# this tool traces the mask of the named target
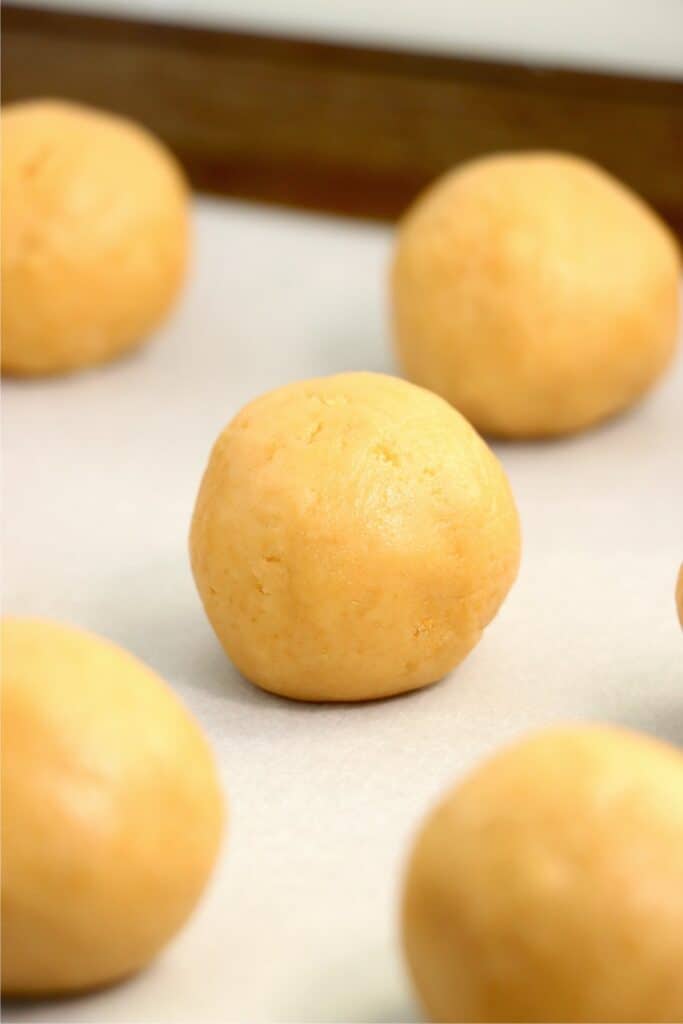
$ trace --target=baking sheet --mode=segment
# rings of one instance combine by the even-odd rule
[[[369,3],[365,0],[348,0],[335,4],[306,0],[248,0],[163,0],[21,0],[26,6],[208,27],[382,47],[423,53],[502,59],[534,65],[618,72],[679,80],[683,72],[683,7],[679,0],[619,0],[578,0],[553,2],[551,17],[547,0],[486,0],[473,5],[469,0],[422,0],[418,5],[409,0]]]
[[[5,1008],[5,1021],[119,1022],[300,1021],[395,1022],[419,1020],[401,962],[395,921],[400,878],[409,839],[432,801],[486,753],[527,729],[562,720],[594,719],[624,723],[683,745],[683,638],[674,609],[674,580],[683,555],[683,359],[640,407],[594,432],[552,443],[495,445],[517,496],[525,539],[520,579],[478,647],[447,681],[419,693],[363,706],[306,706],[256,691],[231,669],[205,619],[189,573],[186,538],[198,483],[214,437],[243,403],[265,389],[299,378],[357,369],[391,372],[384,279],[392,238],[387,228],[204,199],[197,203],[193,275],[180,307],[154,343],[122,362],[67,378],[4,384],[3,416],[4,480],[4,611],[70,620],[119,642],[159,670],[199,717],[213,742],[230,803],[230,831],[210,891],[188,927],[150,969],[124,985],[80,999]]]

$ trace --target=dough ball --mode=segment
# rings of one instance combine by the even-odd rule
[[[5,373],[24,375],[57,373],[109,360],[143,341],[164,317],[178,293],[185,271],[188,243],[188,205],[185,181],[172,155],[146,131],[126,120],[83,107],[55,101],[33,101],[9,105],[2,110],[2,366]]]
[[[676,342],[679,295],[679,255],[673,236],[652,211],[634,194],[595,165],[564,154],[529,153],[493,156],[477,160],[442,178],[409,210],[398,233],[393,270],[393,311],[398,354],[408,377],[448,399],[483,433],[508,437],[531,438],[574,432],[625,409],[650,387],[670,361]]]
[[[368,373],[352,373],[285,386],[253,401],[232,421],[214,446],[197,501],[190,537],[193,572],[208,616],[228,655],[248,680],[269,691],[302,700],[365,700],[411,690],[439,680],[467,655],[499,608],[517,573],[520,542],[516,509],[505,474],[488,447],[458,413],[436,396],[396,378]]]
[[[494,756],[447,796],[426,821],[414,849],[405,886],[403,916],[405,950],[417,989],[432,1020],[454,1022],[666,1022],[683,1020],[683,755],[673,747],[616,728],[579,726],[541,732]]]
[[[679,619],[682,627],[683,625],[683,563],[680,568],[677,582],[676,595],[676,600]]]
[[[59,994],[116,981],[144,966],[183,925],[203,890],[217,854],[222,824],[222,799],[212,755],[199,728],[165,684],[149,668],[109,642],[70,627],[31,619],[6,619],[2,626],[2,988],[5,995]]]

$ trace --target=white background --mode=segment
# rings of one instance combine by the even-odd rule
[[[494,58],[531,63],[679,78],[683,77],[683,3],[679,0],[418,0],[222,0],[22,0],[38,7],[59,8],[271,33],[457,55]]]
[[[147,661],[179,691],[202,722],[215,747],[231,807],[229,834],[213,884],[189,927],[151,969],[126,985],[83,999],[5,1010],[6,1021],[206,1022],[211,1021],[408,1021],[416,1018],[399,953],[395,918],[400,875],[411,834],[435,797],[491,749],[531,727],[571,718],[624,722],[683,745],[683,637],[674,612],[674,581],[683,553],[683,361],[639,408],[593,432],[551,443],[497,445],[518,500],[525,535],[521,574],[503,609],[471,656],[445,682],[416,694],[363,706],[309,706],[286,702],[255,690],[232,670],[207,624],[189,573],[186,538],[198,483],[213,439],[238,408],[257,393],[290,380],[352,369],[392,370],[385,313],[385,274],[391,239],[387,228],[204,200],[197,205],[195,264],[181,307],[156,340],[133,357],[101,369],[43,382],[7,382],[4,387],[4,610],[75,621],[119,642]]]

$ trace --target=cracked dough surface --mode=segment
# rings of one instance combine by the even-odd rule
[[[122,649],[90,633],[45,620],[9,618],[2,622],[2,995],[50,995],[91,988],[115,981],[143,967],[184,923],[203,891],[217,854],[223,819],[222,800],[212,754],[197,724],[170,689],[149,668]]]
[[[353,373],[288,385],[254,400],[237,415],[215,443],[198,495],[190,537],[192,568],[208,617],[229,656],[248,679],[269,691],[304,700],[363,700],[411,690],[439,680],[471,651],[507,593],[517,573],[520,544],[518,516],[505,474],[492,452],[465,420],[443,400],[400,379],[369,373]]]
[[[485,434],[529,438],[560,434],[582,429],[629,406],[653,384],[671,360],[675,345],[679,307],[680,256],[672,233],[639,197],[595,165],[575,157],[551,152],[496,155],[471,162],[437,181],[409,210],[398,231],[392,277],[393,313],[398,354],[409,378],[445,397]]]
[[[124,119],[73,104],[41,100],[7,105],[2,111],[2,372],[25,375],[63,372],[111,359],[143,341],[164,317],[178,292],[185,273],[188,243],[188,214],[186,188],[182,174],[172,155],[147,131]]]
[[[420,831],[408,868],[403,905],[404,943],[413,978],[429,1018],[436,1021],[559,1021],[666,1022],[683,1020],[683,757],[678,749],[642,735],[610,727],[578,726],[540,732],[491,757],[440,803]]]

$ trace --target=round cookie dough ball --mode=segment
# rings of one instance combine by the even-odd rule
[[[676,340],[679,298],[679,254],[672,234],[638,197],[595,165],[564,154],[524,153],[488,157],[473,162],[442,178],[419,199],[403,220],[397,239],[392,280],[394,326],[399,357],[409,378],[450,400],[481,432],[506,437],[531,438],[562,434],[582,429],[629,406],[654,383],[671,359]]]
[[[372,699],[422,687],[443,677],[471,651],[504,599],[517,573],[520,545],[518,516],[504,472],[489,448],[457,412],[436,396],[396,378],[368,373],[352,373],[285,386],[253,401],[230,423],[215,445],[199,491],[191,532],[191,557],[195,579],[209,619],[229,656],[248,680],[267,690],[300,700],[339,701]]]
[[[141,343],[165,316],[178,292],[185,273],[188,244],[188,202],[184,178],[171,154],[145,130],[121,118],[71,104],[54,101],[31,101],[4,106],[1,117],[3,154],[1,267],[2,287],[2,372],[20,375],[57,373],[106,361]]]
[[[8,996],[52,995],[91,988],[115,981],[143,967],[183,925],[205,886],[217,854],[223,818],[221,794],[212,755],[199,728],[167,686],[149,668],[109,642],[70,627],[31,619],[6,619],[2,627],[2,991]]]
[[[450,793],[428,818],[413,850],[404,891],[403,923],[405,951],[417,990],[430,1017],[436,1021],[462,1022],[666,1022],[683,1020],[683,756],[674,748],[637,734],[606,727],[580,726],[541,732],[494,756]]]

